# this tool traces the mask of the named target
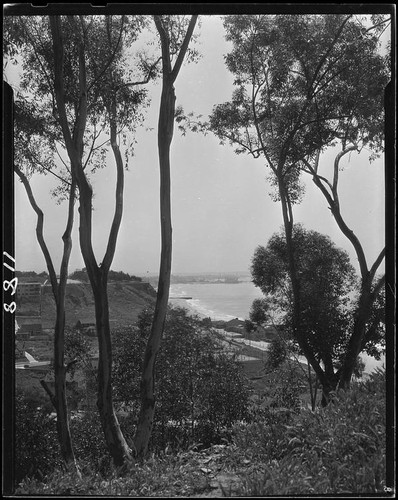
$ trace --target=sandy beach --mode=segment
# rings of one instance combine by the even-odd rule
[[[169,305],[173,307],[179,307],[188,310],[189,314],[191,315],[195,315],[202,319],[206,318],[207,317],[205,314],[201,313],[196,309],[193,307],[189,300],[182,298],[169,298]]]

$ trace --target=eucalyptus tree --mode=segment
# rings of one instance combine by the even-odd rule
[[[60,16],[19,18],[25,30],[27,49],[21,53],[24,66],[24,90],[34,98],[33,107],[39,104],[46,114],[41,117],[46,124],[51,123],[56,133],[55,141],[62,150],[59,155],[71,184],[77,188],[79,211],[79,235],[80,247],[94,294],[99,351],[97,404],[106,442],[115,464],[120,465],[130,458],[131,451],[122,434],[113,408],[111,378],[112,357],[107,290],[107,278],[116,247],[117,237],[122,217],[123,199],[124,161],[119,139],[122,133],[127,140],[143,117],[140,110],[146,101],[146,93],[142,86],[155,75],[156,62],[149,62],[139,57],[136,65],[128,66],[125,55],[125,46],[132,47],[145,23],[145,18],[121,16]],[[92,245],[93,230],[92,211],[93,190],[90,181],[92,174],[110,162],[107,152],[110,143],[117,170],[115,209],[104,256],[98,264]],[[69,196],[59,185],[57,195]],[[126,146],[124,151],[126,163],[131,152]],[[47,128],[43,135],[48,136]]]
[[[74,220],[74,211],[76,187],[75,182],[64,180],[68,185],[68,206],[66,227],[62,237],[63,241],[63,251],[58,281],[53,261],[44,236],[44,214],[37,202],[29,180],[30,174],[40,165],[53,172],[52,166],[47,168],[35,154],[32,135],[37,134],[39,129],[35,127],[35,132],[31,132],[29,139],[25,134],[23,121],[20,105],[16,103],[15,123],[16,137],[15,146],[14,169],[24,186],[30,203],[37,216],[36,234],[38,242],[45,259],[56,307],[56,317],[54,329],[54,372],[55,384],[54,395],[44,380],[40,381],[51,399],[57,414],[57,430],[62,458],[68,464],[75,464],[75,459],[69,426],[66,393],[66,377],[69,367],[73,365],[73,361],[65,365],[64,352],[65,318],[65,298],[69,260],[72,247],[71,233]],[[39,143],[41,148],[43,147],[44,139],[40,138]],[[42,149],[36,154],[40,156],[44,153]],[[48,164],[48,159],[44,161]]]
[[[176,112],[175,107],[176,98],[174,84],[187,54],[188,58],[195,55],[194,51],[190,50],[189,46],[198,16],[194,15],[188,19],[184,16],[163,16],[155,15],[154,20],[160,40],[162,61],[162,89],[158,125],[158,145],[160,176],[160,209],[161,231],[161,252],[159,276],[155,308],[151,330],[147,343],[144,356],[141,384],[141,406],[134,443],[137,455],[142,458],[146,455],[152,430],[155,407],[155,365],[164,329],[169,295],[172,255],[171,189],[170,168],[170,148],[173,136],[174,121]]]
[[[340,375],[340,371],[350,338],[349,332],[352,321],[353,296],[357,285],[356,273],[350,262],[348,253],[334,245],[329,237],[314,231],[304,229],[301,225],[295,224],[293,231],[293,250],[300,286],[301,320],[307,345],[319,365],[318,370],[323,374],[320,380],[323,390],[323,404],[327,401],[328,393],[336,386]],[[284,232],[273,234],[265,247],[261,246],[257,247],[252,260],[251,271],[254,284],[259,287],[266,297],[272,297],[274,305],[279,311],[287,338],[293,338],[290,329],[293,307],[293,297],[289,271],[289,262],[285,235]],[[372,353],[375,346],[379,342],[384,330],[377,324],[371,338],[367,339],[364,349]]]
[[[54,328],[54,370],[55,384],[53,393],[43,379],[41,383],[48,394],[57,413],[56,427],[62,458],[65,464],[76,466],[72,440],[70,432],[66,394],[66,375],[73,362],[65,363],[64,354],[65,330],[65,297],[69,260],[72,247],[71,233],[74,220],[74,210],[76,191],[76,184],[71,178],[67,169],[57,166],[56,158],[59,152],[57,145],[61,139],[52,112],[52,107],[44,97],[42,82],[37,68],[42,65],[47,54],[44,48],[49,40],[49,33],[43,18],[18,18],[8,17],[5,22],[5,58],[15,63],[19,55],[22,60],[22,76],[19,89],[14,96],[14,169],[25,189],[31,206],[37,215],[36,236],[45,259],[56,307],[56,318]],[[52,257],[44,236],[44,214],[38,203],[30,182],[31,177],[37,173],[54,175],[60,183],[60,192],[68,198],[67,221],[63,237],[63,249],[58,281]]]
[[[325,170],[329,167],[320,160],[321,147],[317,152],[312,162],[305,158],[301,170],[309,175],[324,197],[333,216],[340,230],[353,246],[358,262],[361,279],[359,296],[355,313],[351,338],[345,353],[345,359],[342,364],[339,385],[344,388],[348,386],[350,381],[358,354],[365,349],[367,341],[371,340],[374,328],[373,311],[378,310],[379,324],[385,320],[380,314],[380,309],[376,304],[385,302],[384,295],[385,273],[380,270],[385,258],[386,248],[382,248],[373,263],[368,262],[363,245],[342,211],[339,194],[339,184],[343,169],[340,162],[351,152],[359,153],[366,148],[370,153],[368,161],[372,161],[379,156],[384,147],[384,131],[385,119],[383,111],[384,104],[384,91],[388,82],[390,61],[390,53],[380,54],[376,61],[374,55],[379,45],[379,38],[391,22],[388,16],[376,15],[371,18],[371,25],[362,29],[362,33],[367,35],[362,44],[362,53],[355,87],[357,92],[349,96],[358,112],[347,117],[341,124],[337,137],[341,149],[335,157],[331,176],[328,180]],[[367,95],[363,91],[363,84],[366,85]]]
[[[127,63],[123,50],[126,45],[130,46],[136,39],[143,25],[143,19],[109,16],[100,18],[96,16],[86,19],[82,16],[50,16],[50,21],[54,62],[54,85],[56,106],[71,167],[71,171],[79,190],[79,211],[80,217],[79,236],[80,246],[93,292],[96,312],[96,324],[99,348],[97,405],[107,445],[115,464],[122,465],[131,459],[131,451],[122,433],[113,407],[112,384],[112,349],[107,288],[108,275],[115,251],[123,210],[124,169],[123,160],[117,138],[121,130],[126,128],[132,133],[141,116],[138,112],[145,98],[145,91],[140,87],[153,76],[154,66],[142,63],[140,69],[146,69],[142,79],[132,81],[126,67]],[[111,145],[115,160],[117,173],[115,210],[104,257],[99,264],[93,249],[92,206],[93,190],[88,177],[83,157],[86,144],[84,136],[89,122],[92,141],[98,138],[97,127],[103,130],[108,124]],[[75,92],[72,108],[69,103],[70,87]],[[69,41],[74,52],[72,59],[67,58]],[[70,85],[69,66],[73,64],[73,85]],[[71,29],[71,38],[66,45],[66,31]]]
[[[270,174],[269,181],[274,187],[273,196],[281,205],[289,262],[289,269],[293,298],[292,328],[301,348],[322,383],[323,375],[306,339],[302,319],[300,284],[293,248],[294,205],[300,202],[304,194],[301,175],[304,170],[317,172],[316,166],[322,152],[342,141],[344,151],[356,131],[377,152],[382,146],[380,139],[383,126],[383,90],[388,78],[385,61],[379,53],[378,40],[354,15],[331,15],[325,15],[227,16],[224,20],[227,41],[232,42],[232,49],[226,57],[226,65],[235,77],[235,88],[231,101],[214,106],[208,127],[222,140],[234,146],[237,154],[246,153],[263,160]],[[383,282],[382,278],[373,289],[371,284],[384,255],[383,250],[368,274],[362,275],[364,293],[372,288],[365,300],[359,299],[362,316],[356,323],[341,371],[341,386],[348,386],[355,364],[355,360],[366,338],[366,314]],[[338,222],[339,211],[335,198],[332,213]]]

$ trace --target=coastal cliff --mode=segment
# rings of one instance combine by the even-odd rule
[[[124,282],[109,282],[108,287],[108,292],[110,319],[113,323],[124,324],[135,323],[140,313],[144,308],[155,304],[156,292],[152,286],[148,283],[136,281],[126,281]],[[73,327],[78,321],[90,323],[95,321],[95,311],[93,294],[89,283],[68,283],[66,293],[65,303],[66,311],[66,324]],[[43,285],[41,289],[41,296],[40,301],[24,297],[17,306],[16,316],[37,316],[41,313],[41,320],[43,328],[50,328],[54,326],[56,311],[55,303],[50,285]]]

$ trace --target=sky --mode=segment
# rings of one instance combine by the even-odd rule
[[[271,235],[282,228],[282,214],[280,204],[271,200],[266,168],[262,160],[246,155],[236,155],[229,145],[220,145],[216,136],[191,133],[183,136],[175,129],[171,152],[173,247],[172,273],[249,272],[251,259],[257,246],[266,244]],[[150,86],[151,106],[147,109],[145,122],[136,135],[135,156],[129,161],[129,170],[125,174],[125,189],[124,212],[112,269],[142,276],[158,272],[160,255],[159,192],[159,172],[157,148],[157,124],[161,86],[160,82]],[[368,260],[371,264],[384,246],[384,221],[385,199],[383,157],[370,164],[365,153],[352,153],[343,164],[340,180],[342,213],[362,243]],[[218,16],[202,16],[202,26],[198,29],[199,39],[197,47],[202,55],[197,64],[184,64],[175,84],[177,103],[187,112],[193,111],[207,117],[214,105],[229,100],[233,87],[233,78],[224,65],[224,57],[229,47],[223,37],[222,22]],[[15,228],[16,270],[41,272],[47,268],[35,235],[36,217],[29,203],[23,185],[15,178]],[[49,192],[57,184],[53,176],[32,176],[31,184],[39,205],[44,213],[44,232],[57,272],[61,261],[62,251],[62,234],[66,225],[67,204],[56,205]],[[94,191],[93,240],[97,261],[101,262],[105,250],[114,207],[115,166],[111,159],[109,165],[91,179]],[[295,207],[295,219],[306,227],[329,235],[338,246],[348,251],[353,265],[357,267],[357,261],[351,245],[338,229],[322,195],[308,178],[306,182],[306,194],[302,203]],[[85,266],[78,245],[78,213],[76,209],[73,249],[70,260],[70,273]],[[321,157],[321,173],[331,172],[336,151],[328,151]]]

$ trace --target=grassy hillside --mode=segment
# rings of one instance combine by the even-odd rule
[[[114,282],[108,284],[108,290],[110,313],[110,318],[112,322],[125,324],[135,322],[140,312],[147,306],[154,303],[156,297],[156,293],[152,286],[147,283],[132,281]],[[74,326],[79,319],[82,322],[95,322],[95,315],[94,300],[90,285],[85,283],[75,283],[67,285],[66,299],[65,303],[66,307],[66,321],[68,325]],[[41,303],[41,309],[42,323],[44,328],[50,328],[54,326],[55,316],[56,309],[51,287],[46,285],[42,288]],[[38,314],[40,308],[38,303],[24,298],[17,308],[17,316],[30,315]]]

